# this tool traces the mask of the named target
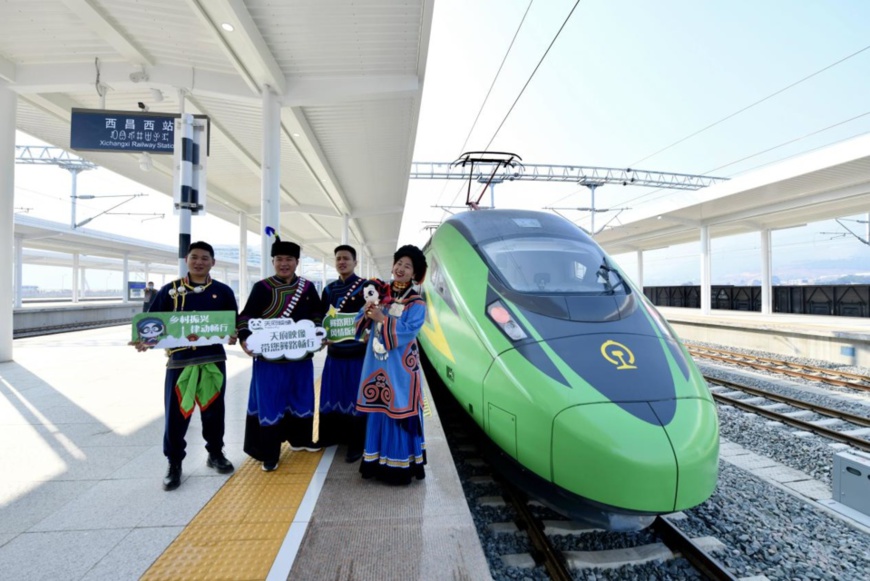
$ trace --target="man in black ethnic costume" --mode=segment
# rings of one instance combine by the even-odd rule
[[[295,321],[310,320],[319,326],[323,316],[320,298],[314,285],[309,281],[295,274],[301,252],[300,245],[280,240],[276,235],[271,251],[275,275],[259,281],[254,285],[238,320],[237,332],[243,349],[254,358],[246,422],[244,449],[247,454],[263,463],[262,470],[269,472],[277,470],[282,442],[288,441],[294,450],[318,451],[322,445],[312,441],[314,406],[313,353],[307,353],[301,360],[271,359],[256,356],[247,348],[246,341],[251,334],[248,323],[251,319],[290,318]]]

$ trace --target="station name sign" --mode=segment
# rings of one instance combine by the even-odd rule
[[[104,110],[72,108],[70,144],[72,150],[89,151],[102,151],[145,152],[155,154],[174,154],[174,142],[175,119],[179,118],[180,114]]]

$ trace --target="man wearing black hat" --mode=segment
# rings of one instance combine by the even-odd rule
[[[263,470],[269,472],[277,469],[282,441],[289,441],[294,450],[316,450],[320,447],[312,441],[312,427],[314,412],[314,391],[313,354],[309,353],[301,360],[270,360],[256,356],[247,348],[246,341],[251,334],[248,323],[251,319],[290,318],[295,321],[310,320],[319,326],[323,316],[320,300],[315,286],[309,281],[295,274],[301,250],[298,244],[282,241],[276,235],[271,252],[275,275],[257,282],[253,287],[246,304],[239,316],[237,330],[243,348],[254,360],[247,413],[244,448],[246,453],[263,463]]]
[[[178,348],[169,350],[164,390],[165,414],[164,451],[170,465],[162,484],[165,491],[173,490],[180,485],[186,445],[185,436],[193,410],[183,409],[179,381],[185,369],[198,365],[200,373],[195,375],[203,383],[206,376],[219,390],[216,396],[200,406],[203,435],[208,453],[207,465],[222,474],[233,473],[234,467],[223,453],[224,419],[225,413],[224,398],[226,383],[226,355],[222,344]],[[188,275],[164,285],[153,299],[149,312],[238,311],[234,293],[230,287],[211,278],[209,273],[215,263],[213,248],[210,244],[200,241],[190,244],[186,257]],[[146,351],[151,347],[138,342],[136,346],[139,351]],[[229,343],[234,345],[237,339],[231,336]]]

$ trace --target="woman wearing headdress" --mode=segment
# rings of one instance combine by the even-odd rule
[[[254,285],[238,320],[238,334],[242,348],[254,359],[246,422],[244,449],[247,454],[263,463],[263,470],[269,472],[277,470],[282,442],[287,440],[294,450],[316,451],[321,447],[312,441],[312,423],[314,412],[314,392],[313,353],[308,353],[302,360],[269,360],[254,355],[247,347],[246,340],[252,335],[247,323],[252,319],[291,318],[295,321],[310,320],[319,326],[323,316],[320,298],[314,284],[295,274],[301,252],[300,246],[294,243],[283,241],[276,235],[271,249],[272,263],[275,270],[275,275],[259,281]],[[267,227],[266,234],[274,234],[274,230]]]
[[[370,337],[367,345],[356,409],[368,415],[364,452],[360,468],[363,478],[376,478],[394,484],[409,484],[413,478],[424,479],[426,459],[423,420],[422,376],[419,361],[419,349],[416,338],[425,320],[426,308],[424,300],[413,288],[424,280],[427,268],[426,258],[420,249],[412,245],[405,245],[395,252],[389,294],[391,301],[367,304],[357,316],[357,334],[368,329]]]

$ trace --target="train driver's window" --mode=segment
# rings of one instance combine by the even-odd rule
[[[529,293],[599,293],[605,290],[603,285],[596,279],[596,273],[603,261],[601,254],[582,242],[568,239],[545,237],[503,239],[482,245],[482,250],[501,279],[515,291]]]

